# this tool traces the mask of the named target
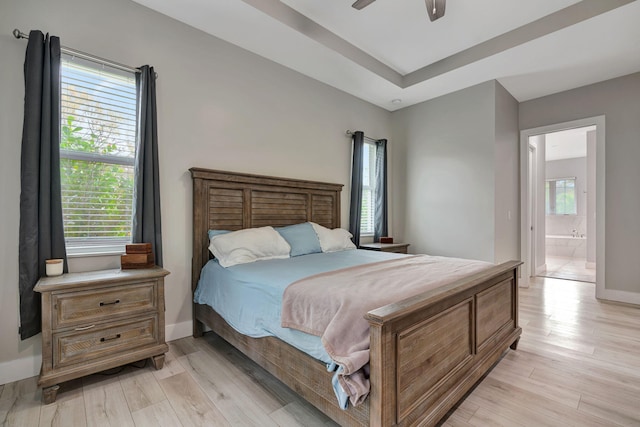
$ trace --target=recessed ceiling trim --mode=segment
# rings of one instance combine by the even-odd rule
[[[584,0],[548,15],[544,17],[464,50],[407,74],[403,75],[395,70],[279,0],[241,0],[249,5],[315,41],[340,54],[402,89],[407,88],[468,65],[581,22],[630,3],[637,0]]]
[[[403,78],[402,88],[406,88],[470,64],[512,48],[560,30],[632,2],[636,0],[584,0],[579,2],[530,23],[498,36],[407,74]]]
[[[365,52],[287,5],[278,0],[241,0],[244,2],[302,34],[342,55],[365,68],[375,74],[394,84],[399,87],[403,87],[403,76],[395,70]]]

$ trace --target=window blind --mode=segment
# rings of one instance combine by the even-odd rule
[[[61,71],[61,175],[63,215],[66,245],[69,254],[100,252],[122,252],[124,245],[131,240],[137,105],[135,74],[93,62],[63,55]]]
[[[375,145],[369,143],[365,143],[363,149],[363,172],[362,197],[361,216],[360,231],[361,235],[374,234],[374,214],[375,204],[374,200],[375,180]]]

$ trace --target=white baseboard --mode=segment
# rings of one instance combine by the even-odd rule
[[[636,305],[640,305],[640,293],[618,290],[609,289],[596,287],[596,298],[598,299],[624,303]]]
[[[165,326],[165,339],[167,342],[193,335],[193,323],[190,319],[189,321],[168,325]]]
[[[36,355],[4,362],[0,362],[0,384],[5,384],[39,375],[42,361],[42,355]]]
[[[42,357],[39,353],[38,355],[8,361],[4,362],[0,362],[0,385],[5,384],[39,375],[41,366]],[[192,335],[192,321],[178,323],[165,326],[165,337],[166,341],[170,341]]]

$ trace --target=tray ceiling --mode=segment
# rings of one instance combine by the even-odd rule
[[[141,4],[287,67],[391,111],[496,78],[519,102],[640,71],[640,2],[633,0],[447,0],[445,17],[433,22],[429,20],[423,0],[378,0],[361,11],[353,9],[349,0],[184,0],[175,3],[163,0],[134,0]]]

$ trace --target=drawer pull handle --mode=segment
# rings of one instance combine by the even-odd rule
[[[118,298],[117,300],[109,302],[100,302],[100,306],[114,305],[120,303],[120,301]]]
[[[95,323],[94,325],[92,325],[84,327],[79,327],[75,328],[75,331],[82,331],[90,329],[95,327]]]
[[[114,340],[120,338],[121,336],[120,334],[116,334],[115,336],[108,337],[104,337],[99,340],[102,342],[104,342]]]

